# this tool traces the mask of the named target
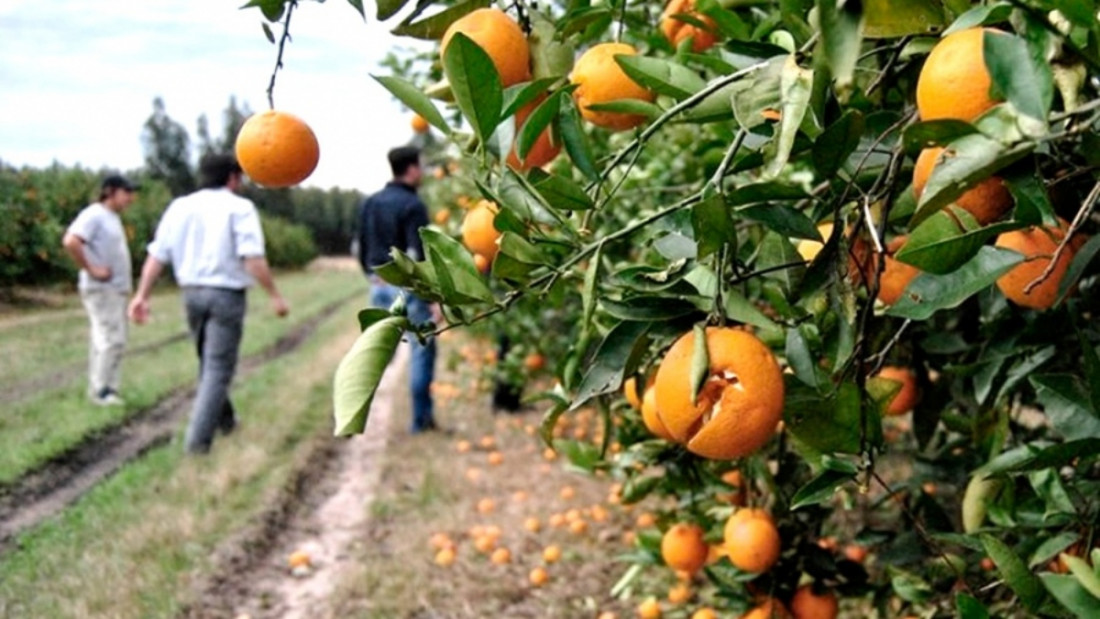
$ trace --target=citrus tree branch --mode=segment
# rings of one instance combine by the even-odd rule
[[[276,63],[271,76],[268,88],[266,92],[270,109],[274,109],[274,92],[276,80],[278,72],[283,66],[283,56],[286,42],[290,39],[290,23],[292,14],[297,5],[297,0],[290,0],[283,25],[283,32],[279,40]]]

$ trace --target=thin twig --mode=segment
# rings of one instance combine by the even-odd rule
[[[907,36],[898,41],[893,47],[893,53],[885,65],[868,87],[866,92],[868,95],[875,91],[881,84],[884,80],[886,75],[894,66],[900,58],[904,48],[912,38]]]
[[[869,361],[874,360],[874,364],[869,374],[874,375],[878,373],[882,368],[885,362],[886,357],[890,352],[899,342],[903,334],[912,323],[912,319],[906,319],[898,329],[889,342],[885,345],[883,349],[867,360]]]
[[[285,45],[290,38],[290,22],[293,10],[297,5],[297,0],[291,0],[288,7],[283,25],[283,31],[278,46],[277,58],[274,69],[272,73],[267,91],[267,96],[270,109],[274,109],[274,89],[278,72],[283,66],[283,57]]]
[[[1056,268],[1064,252],[1069,245],[1073,236],[1086,220],[1100,195],[1100,182],[1097,182],[1091,190],[1059,244],[1048,265],[1038,277],[1025,286],[1024,293],[1029,294],[1036,287],[1049,278]]]
[[[724,187],[724,178],[736,155],[744,141],[747,135],[747,130],[740,128],[733,142],[725,154],[720,164],[711,179],[710,184],[715,186],[721,194],[725,194]]]

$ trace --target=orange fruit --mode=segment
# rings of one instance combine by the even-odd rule
[[[955,200],[955,204],[967,211],[983,226],[998,219],[1013,206],[1012,195],[1005,186],[1001,178],[994,176],[985,179],[964,193]],[[913,173],[913,188],[915,197],[919,200],[928,181],[938,162],[954,155],[940,146],[922,150],[916,161]]]
[[[556,545],[550,545],[545,548],[543,552],[543,560],[548,563],[554,563],[560,560],[562,553],[560,547]]]
[[[656,523],[656,519],[654,515],[647,512],[639,515],[636,520],[636,528],[646,528],[654,526]]]
[[[533,372],[541,370],[545,367],[545,360],[544,356],[536,352],[534,352],[527,355],[524,360],[524,367],[529,371]]]
[[[868,554],[867,548],[857,544],[849,544],[843,549],[843,553],[846,559],[859,563],[863,563],[866,559]]]
[[[588,106],[624,99],[635,99],[647,102],[653,102],[655,95],[629,78],[613,58],[617,55],[633,55],[638,52],[632,45],[619,43],[601,43],[590,48],[578,59],[570,76],[570,81],[578,87],[572,93],[584,119],[597,126],[618,131],[630,129],[644,122],[645,116],[632,114],[591,110]]]
[[[447,567],[453,564],[456,557],[455,550],[451,547],[446,547],[438,551],[435,556],[434,561],[438,566]]]
[[[528,517],[524,523],[524,527],[528,532],[536,533],[540,531],[541,527],[541,523],[538,518],[534,517]]]
[[[662,421],[657,411],[656,396],[656,391],[652,386],[646,389],[641,409],[642,413],[643,422],[646,428],[654,435],[665,440],[674,441],[674,438]]]
[[[565,516],[559,513],[555,513],[550,516],[548,520],[549,525],[553,528],[559,528],[565,525],[566,521]]]
[[[437,533],[432,535],[429,541],[430,546],[435,549],[440,549],[453,546],[455,544],[448,535],[444,533]]]
[[[570,532],[576,535],[582,535],[586,533],[588,529],[588,525],[586,521],[582,519],[571,521],[569,526]]]
[[[414,114],[411,123],[412,130],[416,133],[419,134],[427,133],[430,129],[430,125],[427,120],[418,114]]]
[[[610,611],[605,611],[600,613],[597,617],[597,619],[618,619],[617,613]]]
[[[661,545],[661,555],[665,562],[670,568],[694,573],[700,569],[706,562],[709,551],[709,546],[704,540],[704,531],[698,525],[680,522],[675,524],[666,531],[662,538]]]
[[[743,506],[747,498],[747,491],[742,473],[735,469],[722,474],[721,479],[724,483],[734,488],[734,492],[727,495],[723,495],[721,498],[736,506]]]
[[[979,564],[981,569],[985,571],[993,571],[996,567],[995,563],[988,557],[983,557]]]
[[[308,567],[311,563],[310,555],[305,550],[299,550],[290,554],[288,558],[288,563],[290,568]]]
[[[494,437],[490,435],[486,435],[481,438],[478,445],[484,449],[491,449],[495,446],[496,442]]]
[[[883,270],[879,277],[879,288],[877,296],[878,300],[887,305],[892,305],[902,298],[904,292],[910,283],[921,271],[915,267],[895,259],[891,256],[903,247],[907,240],[907,236],[899,236],[892,240],[885,248],[887,253]],[[878,267],[872,262],[872,269]]]
[[[691,370],[694,347],[694,332],[689,332],[675,342],[660,364],[655,383],[657,413],[670,434],[694,453],[712,459],[733,459],[754,453],[774,435],[782,415],[784,392],[782,373],[772,352],[754,335],[737,328],[706,328],[706,341],[709,357],[709,373],[694,405],[691,396]]]
[[[689,37],[693,38],[692,49],[693,53],[701,53],[714,45],[717,39],[715,32],[717,27],[714,21],[709,17],[696,12],[694,8],[694,0],[671,0],[662,13],[660,27],[661,31],[671,44],[676,47]],[[705,29],[693,24],[679,19],[676,15],[688,15],[706,25]]]
[[[491,261],[481,254],[476,252],[473,256],[475,267],[480,273],[484,274],[488,273],[491,267]]]
[[[529,149],[525,158],[521,161],[518,156],[518,139],[520,131],[529,116],[546,97],[542,95],[518,110],[515,117],[515,133],[516,141],[506,160],[507,165],[515,171],[525,171],[532,168],[543,167],[555,159],[561,151],[562,146],[560,142],[556,142],[549,127],[544,129]]]
[[[543,450],[543,458],[548,461],[552,461],[556,459],[557,454],[552,447],[548,447]]]
[[[787,609],[782,604],[773,598],[767,598],[762,603],[741,616],[741,619],[791,619],[791,616]]]
[[[691,619],[717,619],[717,615],[714,610],[706,607],[697,610],[691,615]]]
[[[517,22],[499,9],[483,8],[474,11],[455,21],[446,31],[441,41],[440,55],[443,56],[454,34],[460,32],[471,39],[489,56],[497,70],[503,86],[507,87],[528,80],[530,76],[528,44],[523,32]]]
[[[450,216],[450,210],[445,208],[436,212],[433,218],[434,222],[438,225],[442,226],[449,220]]]
[[[675,585],[669,590],[667,598],[670,603],[678,605],[686,602],[692,597],[692,591],[690,586],[682,582]]]
[[[526,501],[529,497],[528,492],[520,490],[513,493],[512,500],[516,502],[521,502]]]
[[[318,164],[320,154],[318,141],[310,127],[298,117],[283,111],[268,110],[253,115],[247,119],[238,132],[235,148],[236,156],[242,169],[254,182],[267,187],[287,187],[298,184],[310,176]]]
[[[483,498],[478,502],[477,506],[477,510],[479,513],[486,514],[491,513],[495,508],[495,502],[490,498]]]
[[[835,619],[838,614],[838,600],[833,592],[827,591],[819,595],[815,594],[811,585],[804,585],[797,590],[790,602],[790,610],[794,619]]]
[[[889,403],[885,411],[886,415],[902,415],[912,410],[919,401],[921,395],[914,372],[907,368],[895,366],[887,366],[882,368],[876,377],[900,382],[902,386]]]
[[[496,545],[496,538],[492,536],[482,534],[476,538],[474,544],[477,551],[483,554],[486,554],[492,551]]]
[[[1025,259],[999,278],[996,283],[998,287],[1006,297],[1018,305],[1034,309],[1044,310],[1050,308],[1057,299],[1060,284],[1073,258],[1074,248],[1072,244],[1064,250],[1050,276],[1029,292],[1025,292],[1026,287],[1043,273],[1049,265],[1057,248],[1065,234],[1066,227],[1063,223],[1062,227],[1043,226],[1011,231],[999,235],[996,241],[996,246],[1016,251],[1024,255]]]
[[[984,36],[986,32],[998,32],[990,29],[974,28],[953,33],[939,41],[925,61],[918,79],[916,99],[921,120],[954,119],[971,122],[998,102],[990,98],[991,78],[984,61]]]
[[[728,555],[724,542],[722,543],[717,543],[709,546],[706,560],[706,564],[709,565],[716,563],[723,557]]]
[[[536,567],[529,572],[529,582],[536,587],[540,587],[546,584],[549,580],[549,576],[546,570],[541,567]]]
[[[662,612],[659,603],[656,599],[651,597],[643,601],[637,608],[637,615],[639,619],[660,619]]]
[[[726,523],[724,530],[724,538],[728,556],[732,563],[742,571],[760,573],[768,570],[778,561],[780,553],[780,539],[778,531],[770,515],[762,509],[742,508],[733,514]]]
[[[495,204],[482,199],[478,204],[467,212],[464,218],[462,226],[462,234],[463,242],[470,251],[482,256],[491,262],[499,250],[498,240],[502,233],[496,229],[493,223],[498,209]]]
[[[640,411],[642,407],[642,399],[637,388],[637,382],[635,377],[630,377],[623,382],[623,393],[625,398],[632,408]]]
[[[575,494],[575,489],[571,486],[564,486],[560,491],[559,495],[562,500],[570,500],[574,498]]]
[[[500,565],[511,563],[511,552],[506,548],[498,548],[491,554],[490,560],[493,564]]]
[[[504,460],[503,455],[499,452],[495,451],[489,453],[487,457],[488,463],[493,466],[497,466],[501,464]]]

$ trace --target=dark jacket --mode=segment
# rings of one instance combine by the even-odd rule
[[[424,252],[418,232],[420,228],[428,225],[428,214],[426,206],[419,199],[414,188],[397,181],[391,181],[382,190],[366,199],[361,206],[359,216],[359,260],[365,272],[371,273],[374,268],[391,261],[390,250],[396,248],[404,252],[417,261],[424,259]]]

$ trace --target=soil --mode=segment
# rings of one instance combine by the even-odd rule
[[[16,535],[58,513],[125,464],[153,448],[166,443],[189,413],[195,389],[190,387],[172,392],[152,407],[137,412],[120,425],[108,428],[88,437],[7,487],[0,489],[0,553],[4,552],[14,541]],[[316,329],[320,324],[358,294],[329,305],[263,351],[242,359],[237,377],[241,380],[264,364],[297,349]]]

